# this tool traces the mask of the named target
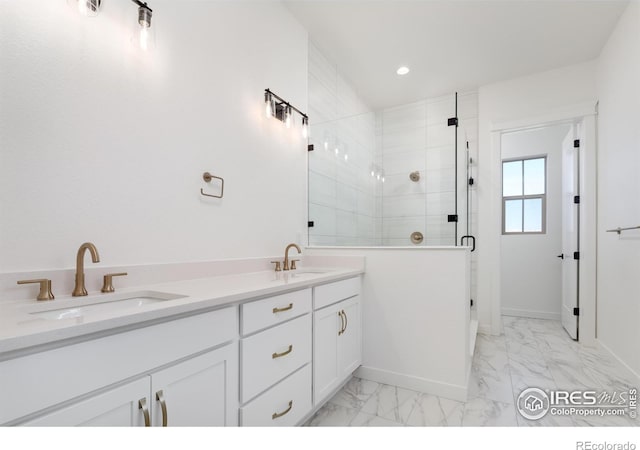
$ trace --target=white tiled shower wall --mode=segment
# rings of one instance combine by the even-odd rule
[[[447,223],[447,215],[455,213],[455,129],[447,124],[449,118],[455,117],[455,94],[385,109],[377,115],[377,132],[381,146],[381,157],[386,175],[381,197],[382,205],[383,245],[411,245],[410,234],[416,230],[424,234],[425,240],[422,245],[454,245],[456,240],[454,223]],[[459,146],[458,160],[460,181],[458,192],[458,213],[461,219],[459,232],[466,218],[466,187],[464,183],[466,158],[466,133],[462,127],[458,130]],[[462,117],[477,116],[476,94],[459,95],[458,114]],[[421,176],[418,182],[411,181],[409,175],[416,170]],[[461,104],[467,109],[473,108],[473,111],[462,111]]]
[[[420,231],[426,236],[422,245],[454,245],[466,233],[467,179],[466,172],[467,154],[465,143],[469,142],[469,155],[472,159],[470,176],[475,176],[478,138],[478,98],[476,92],[458,93],[458,214],[460,218],[457,237],[454,225],[447,222],[447,215],[455,213],[455,133],[454,128],[447,125],[447,119],[455,116],[455,94],[452,94],[373,112],[359,96],[356,89],[343,78],[335,65],[310,42],[309,51],[309,112],[311,128],[310,142],[315,150],[309,154],[309,219],[315,223],[309,230],[309,244],[313,246],[375,246],[380,245],[411,246],[410,236],[413,231]],[[470,191],[470,233],[476,230],[477,213],[474,184]],[[384,170],[385,183],[371,176],[371,168]],[[418,170],[422,178],[416,183],[409,180],[409,173]],[[475,253],[472,258],[472,279],[475,279]],[[475,282],[471,290],[475,296]]]
[[[355,89],[339,75],[336,66],[327,60],[311,42],[309,48],[309,90],[310,144],[314,144],[314,151],[309,153],[309,220],[315,223],[309,230],[309,245],[354,245],[369,246],[380,245],[379,207],[376,203],[376,185],[370,174],[370,169],[375,153],[375,115],[359,97]]]

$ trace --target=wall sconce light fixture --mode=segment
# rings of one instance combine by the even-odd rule
[[[273,117],[283,122],[287,128],[291,128],[294,124],[293,111],[297,112],[302,118],[301,122],[302,128],[302,136],[306,139],[309,135],[308,116],[285,100],[268,89],[265,89],[265,113],[267,118]]]
[[[136,34],[135,40],[137,45],[143,50],[148,50],[152,43],[152,38],[150,35],[152,13],[152,9],[145,3],[139,0],[130,0],[138,6],[138,23],[140,27]],[[75,5],[79,13],[84,16],[93,17],[98,15],[103,0],[67,0],[70,5]]]
[[[100,8],[101,4],[101,0],[68,0],[69,6],[76,8],[79,14],[88,17],[94,17],[98,15]]]

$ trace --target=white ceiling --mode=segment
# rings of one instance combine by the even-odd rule
[[[628,4],[628,0],[540,0],[536,1],[514,0],[489,1],[433,0],[400,1],[396,0],[360,1],[350,0],[289,0],[284,2],[292,13],[308,30],[310,38],[328,58],[337,64],[339,72],[348,79],[371,108],[376,109],[459,91],[471,90],[485,84],[585,61],[597,57],[620,16]],[[401,77],[395,73],[400,65],[410,66],[411,72]]]

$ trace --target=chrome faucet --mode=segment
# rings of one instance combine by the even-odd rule
[[[87,296],[88,294],[85,287],[84,268],[84,258],[86,250],[89,250],[91,254],[92,262],[96,263],[100,262],[99,255],[97,249],[93,243],[88,242],[82,244],[79,249],[77,255],[77,259],[75,281],[75,286],[72,295],[73,297],[82,296]]]
[[[289,262],[289,258],[288,254],[290,249],[294,246],[296,248],[299,254],[301,254],[301,250],[299,246],[295,243],[291,243],[286,247],[285,252],[285,257],[283,265],[283,270],[286,271],[291,270],[289,269],[296,270],[295,263],[296,260],[292,261],[291,267],[290,268]]]

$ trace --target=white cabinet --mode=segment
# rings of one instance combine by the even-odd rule
[[[314,287],[314,310],[317,310],[340,301],[360,294],[361,288],[361,277],[355,277]]]
[[[302,366],[310,362],[312,358],[312,322],[310,313],[242,340],[242,365],[241,399],[243,403],[250,400]]]
[[[361,324],[360,297],[356,296],[342,302],[337,306],[341,306],[345,323],[341,333],[338,337],[338,347],[337,345],[338,361],[339,377],[343,380],[350,376],[362,363]]]
[[[147,388],[145,392],[152,417],[157,415],[155,393],[164,389],[169,397],[169,424],[188,423],[180,421],[185,409],[179,405],[172,409],[171,402],[176,403],[174,392],[183,397],[188,390],[182,386],[195,383],[205,377],[213,383],[218,383],[223,364],[226,375],[224,382],[233,396],[227,393],[225,407],[227,412],[225,421],[215,419],[218,424],[237,425],[238,405],[237,381],[238,375],[238,307],[228,307],[219,310],[202,313],[40,352],[25,355],[0,362],[0,424],[27,424],[36,419],[69,408],[72,401],[74,405],[87,401],[85,408],[95,408],[95,414],[88,412],[87,417],[99,417],[107,406],[89,400],[110,392],[117,394],[118,387],[129,380],[146,378]],[[203,391],[193,403],[197,404],[219,398],[219,395]],[[123,399],[121,407],[130,401],[135,407],[142,394]],[[158,382],[152,381],[151,376],[158,377]],[[198,406],[192,406],[192,410],[200,411]],[[106,416],[100,423],[108,423]],[[197,387],[202,390],[205,383]],[[206,408],[214,408],[209,403]]]
[[[312,348],[311,288],[249,303],[242,305],[242,317],[241,330],[245,336],[241,341],[241,383],[240,397],[243,405],[240,413],[242,426],[294,426],[312,409],[312,378],[311,374]]]
[[[248,404],[241,408],[241,422],[243,426],[295,426],[312,410],[312,374],[311,365],[308,364],[291,375]]]
[[[238,373],[237,344],[233,343],[154,373],[150,375],[151,387],[151,423],[155,426],[237,426],[237,411]]]
[[[241,306],[241,335],[247,336],[258,331],[274,326],[300,316],[311,312],[312,295],[312,291],[310,288],[246,303]]]
[[[122,427],[145,426],[145,415],[142,408],[146,408],[148,415],[149,401],[149,381],[146,377],[94,396],[40,417],[20,424],[26,426],[89,426],[93,427],[100,426],[117,426]]]
[[[187,360],[124,385],[93,396],[21,424],[27,426],[230,426],[237,425],[237,344],[234,343]]]
[[[361,322],[360,297],[357,295],[350,298],[318,310],[314,312],[314,404],[318,405],[328,398],[342,382],[346,380],[361,363]]]

